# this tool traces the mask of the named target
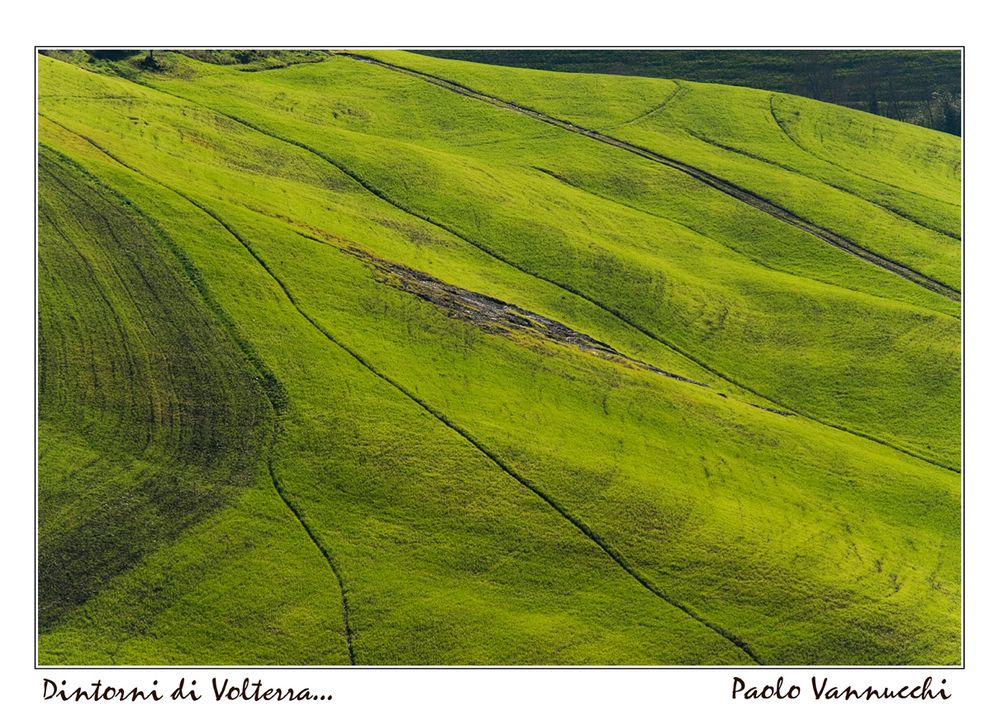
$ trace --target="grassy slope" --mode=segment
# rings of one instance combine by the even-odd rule
[[[617,81],[626,89],[611,89],[610,101],[566,102],[553,95],[551,73],[443,61],[406,53],[369,53],[406,66],[441,75],[477,89],[632,142],[702,168],[745,187],[802,216],[955,287],[960,287],[960,246],[953,236],[960,236],[960,138],[798,97],[756,90],[684,82],[660,81],[655,89],[648,86],[656,80]],[[574,83],[584,85],[588,76],[580,74]],[[606,77],[600,87],[613,87]]]
[[[759,88],[805,96],[956,134],[960,132],[961,52],[951,50],[834,50],[812,51],[764,50],[623,50],[436,50],[419,53],[447,59],[567,72],[597,73],[680,79]],[[959,104],[951,106],[952,116],[944,114],[944,104],[957,98]]]
[[[339,660],[343,646],[342,621],[334,616],[338,600],[329,600],[330,578],[317,552],[297,536],[299,526],[281,505],[260,462],[271,431],[267,402],[249,363],[199,293],[166,239],[118,194],[87,177],[72,161],[43,145],[40,156],[40,456],[39,529],[41,662],[79,663],[241,660],[251,661]],[[272,609],[274,623],[291,619],[308,636],[294,642],[267,637],[259,625],[234,620],[252,604]],[[179,627],[240,634],[214,649],[207,640],[194,645],[174,632]],[[227,625],[213,622],[223,598]],[[324,608],[302,612],[301,604],[320,603]],[[241,588],[246,579],[258,580],[254,590]],[[158,608],[172,615],[156,622]],[[265,580],[285,587],[271,592]]]
[[[122,188],[132,200],[159,217],[168,233],[189,253],[227,313],[233,316],[287,389],[290,406],[283,421],[274,467],[288,493],[329,551],[344,561],[357,660],[367,663],[392,662],[745,662],[745,656],[727,641],[637,585],[593,544],[460,439],[382,383],[305,321],[245,249],[204,213],[185,200],[118,170],[88,144],[42,119],[43,141],[49,140],[77,156],[93,174]],[[342,628],[336,585],[320,563],[312,563],[311,577],[325,580],[322,596],[297,583],[274,590],[276,574],[269,570],[284,544],[297,539],[299,551],[312,548],[299,527],[247,523],[246,510],[262,510],[261,496],[252,494],[242,503],[152,555],[139,569],[115,581],[64,625],[41,637],[44,662],[103,662],[114,653],[117,662],[343,662]],[[124,649],[106,645],[89,631],[96,622],[111,641],[127,633]],[[238,562],[217,564],[231,539],[240,550]],[[276,531],[277,545],[246,533],[248,528]],[[398,443],[402,434],[426,435],[412,445]],[[280,610],[273,594],[290,601]]]
[[[86,136],[138,171],[130,171],[58,124],[41,119],[42,141],[69,155],[156,220],[198,271],[237,332],[283,384],[287,399],[271,463],[288,497],[343,573],[357,662],[739,662],[747,657],[717,630],[746,641],[764,662],[953,662],[959,655],[959,479],[950,472],[803,418],[776,416],[746,403],[763,401],[538,275],[595,295],[633,323],[652,325],[714,370],[719,364],[753,386],[864,428],[883,425],[890,438],[947,461],[956,458],[956,326],[948,301],[840,254],[734,202],[579,138],[348,59],[249,75],[177,58],[173,77],[138,76],[329,155],[377,185],[532,275],[382,201],[316,155],[180,99],[42,58],[41,113]],[[237,614],[244,629],[227,639],[226,661],[303,661],[285,642],[323,616],[342,635],[336,582],[301,528],[265,482],[152,553],[42,637],[42,654],[51,660],[99,658],[86,624],[102,622],[110,640],[130,623],[151,620],[118,653],[131,662],[202,661],[214,635],[182,618],[207,601],[226,622]],[[490,335],[386,284],[368,263],[339,248],[354,246],[549,315],[666,369],[711,383],[711,390],[652,375],[520,335]],[[264,572],[243,572],[240,603],[227,610],[218,589],[234,589],[232,573],[211,572],[213,537],[255,517],[272,525],[244,554],[253,563],[287,541],[312,562],[295,575],[310,584],[326,578],[326,607],[310,606],[305,585],[283,589],[287,611],[250,595],[268,589]],[[583,167],[595,176],[602,159],[609,167],[679,186],[676,204],[691,228],[582,192],[524,164],[544,161],[552,171]],[[741,225],[769,244],[781,271],[762,267],[734,228]],[[190,582],[162,571],[182,553],[192,561]],[[791,348],[805,364],[765,381]],[[511,470],[508,474],[439,417],[469,435]],[[666,601],[683,605],[717,627],[708,628]],[[570,517],[611,548],[611,555],[571,523]],[[834,375],[829,397],[815,394]],[[526,479],[549,503],[516,481]],[[609,170],[600,191],[615,187]],[[747,339],[762,354],[746,355]]]
[[[634,324],[764,396],[827,422],[868,434],[955,467],[958,455],[958,323],[932,311],[956,315],[957,305],[885,273],[675,172],[658,166],[653,176],[659,198],[672,195],[673,183],[678,193],[682,226],[566,186],[532,168],[539,164],[561,175],[568,165],[602,173],[607,155],[647,172],[649,162],[520,116],[366,64],[340,58],[330,63],[244,77],[214,68],[181,63],[175,75],[198,73],[198,82],[143,77],[282,137],[308,146],[361,176],[378,190],[420,214],[431,217],[516,266],[576,290],[625,316]],[[852,288],[911,301],[931,312],[810,283],[805,289],[795,277],[765,269],[727,248],[764,254],[765,265]],[[613,197],[617,174],[606,177],[598,192]],[[321,133],[315,127],[333,112],[339,116]],[[717,215],[703,220],[704,206]],[[339,90],[349,86],[349,105]],[[383,91],[399,101],[385,102]],[[540,196],[550,196],[537,211]]]

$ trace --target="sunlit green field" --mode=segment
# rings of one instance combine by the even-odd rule
[[[789,95],[719,85],[502,68],[393,52],[319,55],[270,57],[258,64],[215,64],[210,56],[161,52],[90,63],[82,52],[39,57],[39,662],[46,664],[951,664],[961,661],[961,152],[953,136]],[[866,260],[690,174],[563,125],[559,120],[699,169],[883,259],[889,267]],[[900,265],[948,289],[935,291],[895,270]]]

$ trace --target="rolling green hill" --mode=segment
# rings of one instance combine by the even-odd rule
[[[39,57],[39,659],[42,664],[563,664],[953,664],[961,661],[961,145],[956,137],[791,95],[688,82],[499,68],[396,52],[264,57],[249,64],[219,64],[216,56],[160,52],[90,59],[81,52]]]
[[[427,50],[420,53],[442,58],[557,71],[630,75],[699,81],[759,88],[800,95],[959,135],[961,131],[962,56],[958,50],[526,50]]]

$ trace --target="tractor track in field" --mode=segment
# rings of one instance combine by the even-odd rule
[[[363,55],[347,52],[337,52],[340,56],[381,67],[410,76],[452,92],[501,108],[511,110],[545,123],[626,151],[646,159],[679,171],[783,222],[812,235],[854,256],[955,301],[960,302],[962,296],[958,290],[912,268],[866,248],[830,230],[815,224],[751,191],[694,166],[631,143],[515,103],[476,90],[444,78]]]
[[[904,220],[928,231],[957,240],[961,237],[950,231],[930,226],[914,216],[886,202],[861,195],[845,187],[819,180],[791,166],[736,147],[731,146],[693,130],[683,130],[693,138],[716,148],[776,167],[806,179],[818,182],[834,190],[839,191],[866,203],[876,206]],[[807,152],[813,158],[841,169],[844,168]],[[868,177],[857,176],[871,182],[884,183]],[[887,184],[885,185],[900,191],[907,191]],[[795,142],[796,146],[805,151],[802,147]]]
[[[817,160],[830,165],[860,178],[880,184],[903,192],[910,193],[925,199],[954,207],[960,208],[960,204],[955,204],[942,199],[936,198],[883,180],[868,176],[850,167],[842,165],[821,156],[801,143],[793,134],[788,127],[786,122],[778,117],[777,111],[774,102],[776,95],[771,94],[769,100],[770,114],[775,124],[781,131],[784,136],[803,152]],[[929,229],[937,231],[957,240],[961,240],[960,234],[934,229]]]
[[[44,118],[85,141],[125,168],[181,197],[210,217],[235,239],[276,283],[299,315],[330,342],[344,351],[374,375],[394,388],[438,421],[460,436],[503,472],[541,499],[598,547],[646,590],[705,626],[740,650],[756,664],[762,665],[762,661],[745,641],[725,628],[712,622],[693,609],[670,596],[628,561],[619,551],[579,518],[574,515],[531,481],[512,468],[468,431],[402,385],[381,371],[365,358],[332,334],[303,309],[288,288],[250,244],[214,211],[176,189],[149,176],[116,157],[91,139],[49,118]],[[334,562],[280,488],[268,458],[268,466],[276,490],[326,559],[341,586],[345,624],[348,618],[346,598],[340,573]],[[352,646],[349,646],[352,665],[354,662]],[[348,627],[348,644],[351,643]]]
[[[760,258],[747,253],[699,230],[695,227],[672,217],[656,213],[645,208],[628,203],[624,200],[600,193],[553,171],[539,166],[532,166],[531,168],[571,188],[632,211],[638,212],[658,220],[665,221],[685,229],[723,248],[736,254],[746,260],[767,270],[798,278],[803,278],[820,284],[838,289],[859,293],[866,296],[878,296],[864,290],[821,279],[815,276],[801,273],[795,273],[786,269],[771,265]],[[954,317],[944,313],[939,313],[948,317]]]
[[[440,229],[515,270],[551,285],[575,296],[617,319],[650,339],[689,360],[710,373],[757,397],[770,402],[790,414],[797,414],[829,427],[857,437],[871,441],[911,457],[959,474],[959,469],[869,434],[834,423],[792,407],[758,391],[735,379],[670,341],[632,320],[615,308],[563,282],[519,265],[481,242],[469,237],[437,220],[404,205],[341,162],[301,141],[281,136],[237,116],[199,103],[186,97],[131,79],[135,83],[225,117],[247,128],[276,140],[299,148],[326,162],[353,180],[362,188],[393,207],[413,217]],[[84,137],[86,141],[103,151],[94,141]],[[405,68],[397,68],[401,71],[408,72]],[[369,59],[357,56],[362,61]]]
[[[681,94],[685,94],[690,90],[678,82],[674,81],[676,88],[672,93],[661,102],[657,104],[640,114],[626,121],[604,128],[607,129],[615,129],[637,123],[663,110],[675,100],[680,98]]]
[[[332,556],[309,526],[303,515],[286,493],[273,467],[273,455],[278,433],[282,408],[265,388],[264,393],[274,415],[271,437],[266,460],[269,477],[276,493],[326,561],[339,587],[348,657],[351,665],[356,665],[352,630],[350,625],[349,610],[344,579],[340,570]],[[246,242],[212,211],[187,195],[131,166],[88,137],[39,112],[39,116],[86,142],[121,166],[182,198],[203,212],[224,228],[229,233],[263,266],[263,262]],[[185,257],[181,262],[196,288],[212,309],[217,311],[221,309],[197,275],[192,274],[193,266]],[[246,355],[248,359],[259,372],[262,364],[257,356],[246,353],[250,349],[243,339],[235,337],[236,342]],[[155,229],[160,235],[165,237],[165,232],[126,197],[121,198]],[[119,196],[121,194],[81,168],[93,180]],[[171,240],[167,239],[171,249],[176,255],[181,251]],[[235,330],[230,320],[223,316],[222,323],[231,330]]]
[[[302,514],[287,494],[273,467],[273,458],[279,430],[279,413],[272,401],[271,405],[275,412],[275,420],[273,424],[270,442],[268,449],[267,468],[273,487],[286,506],[292,513],[308,536],[312,543],[324,558],[335,577],[341,594],[344,630],[350,666],[357,664],[353,642],[353,634],[350,623],[346,586],[341,573],[332,556],[315,534]]]

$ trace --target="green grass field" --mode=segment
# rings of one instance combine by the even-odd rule
[[[961,662],[961,149],[954,136],[790,95],[683,81],[558,73],[471,64],[400,52],[245,56],[157,52],[98,58],[80,52],[39,57],[39,662],[51,664],[949,664]]]
[[[738,50],[510,50],[427,50],[419,53],[448,59],[567,72],[599,73],[689,80],[759,88],[800,95],[959,135],[961,131],[962,54],[960,50]],[[231,52],[222,52],[215,61],[234,63]],[[259,62],[272,63],[274,59],[263,57]]]

